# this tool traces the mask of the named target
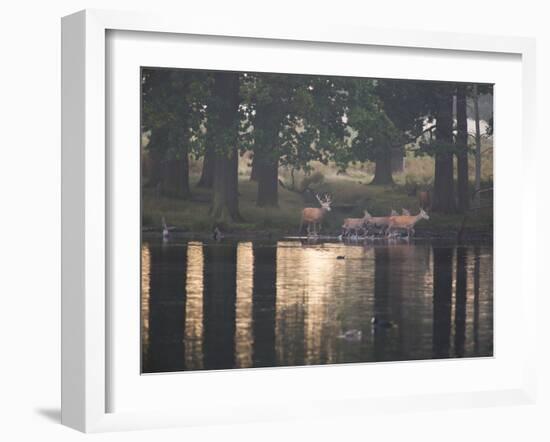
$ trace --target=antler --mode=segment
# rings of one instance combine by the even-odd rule
[[[315,196],[318,201],[321,205],[326,204],[330,204],[332,200],[329,194],[328,193],[324,193],[322,196],[322,198],[318,195],[320,194],[315,194]]]

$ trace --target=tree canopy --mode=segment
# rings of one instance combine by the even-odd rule
[[[214,188],[213,217],[240,218],[237,208],[220,207],[238,202],[238,156],[248,152],[259,171],[257,205],[262,206],[277,206],[278,168],[282,166],[309,172],[313,161],[324,163],[333,162],[341,172],[354,163],[374,162],[376,171],[373,184],[392,184],[391,156],[396,149],[413,148],[417,154],[435,156],[435,208],[445,212],[454,212],[453,155],[461,155],[468,146],[466,115],[472,96],[471,87],[449,82],[441,82],[248,72],[242,73],[152,68],[142,70],[142,132],[151,131],[148,149],[154,159],[152,185],[162,181],[163,171],[169,170],[173,161],[182,160],[177,167],[187,167],[187,157],[204,158],[203,175],[199,184]],[[181,185],[189,187],[188,171],[165,188]],[[455,118],[455,99],[460,93],[466,106],[461,107],[461,118]],[[492,94],[492,85],[481,85],[480,92]],[[489,132],[492,127],[492,117],[484,104],[482,110],[488,114]],[[216,177],[223,176],[226,181],[215,186]],[[230,192],[221,199],[219,192]],[[462,180],[462,192],[468,191]]]

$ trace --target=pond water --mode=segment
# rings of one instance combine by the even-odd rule
[[[424,242],[409,243],[349,244],[330,242],[305,244],[296,240],[260,241],[171,241],[167,243],[151,240],[142,243],[142,373],[258,367],[287,366],[465,357],[493,356],[493,253],[491,245],[454,245]],[[373,326],[370,321],[375,317],[384,326]]]

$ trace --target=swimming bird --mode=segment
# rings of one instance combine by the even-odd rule
[[[360,341],[362,338],[362,331],[360,330],[354,329],[350,329],[339,335],[338,336],[339,339],[344,339],[350,341]]]
[[[337,260],[341,260],[345,259],[345,256],[341,255],[340,255],[336,257]]]
[[[395,324],[391,321],[380,318],[379,318],[375,316],[371,319],[371,323],[373,327],[384,328],[390,328],[394,327]]]

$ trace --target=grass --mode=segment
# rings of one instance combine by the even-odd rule
[[[323,174],[324,180],[314,189],[319,192],[329,192],[333,199],[333,209],[323,222],[323,232],[339,232],[344,217],[361,217],[364,209],[368,209],[373,216],[387,216],[392,209],[408,208],[413,214],[418,212],[417,198],[408,194],[411,180],[423,184],[429,168],[425,163],[415,163],[414,159],[408,161],[407,174],[398,174],[394,176],[396,184],[392,186],[373,186],[368,184],[372,178],[371,172],[365,168],[356,168],[343,175],[336,174],[335,169],[320,165],[315,165],[315,170]],[[298,193],[279,188],[279,208],[260,208],[255,205],[257,184],[249,180],[248,174],[240,172],[239,194],[240,213],[246,222],[224,226],[224,230],[236,233],[248,233],[297,234],[303,207],[318,207],[317,203],[309,196],[305,198]],[[198,233],[210,232],[214,224],[209,215],[211,191],[195,187],[198,176],[191,177],[192,197],[189,201],[163,197],[158,197],[152,189],[143,188],[142,221],[144,227],[159,228],[163,215],[169,224],[183,231]],[[418,222],[417,232],[444,233],[455,232],[459,229],[464,215],[446,215],[430,214],[430,220]],[[492,211],[488,209],[472,211],[468,218],[467,227],[468,231],[483,232],[489,234],[492,230]],[[288,182],[288,172],[281,170],[281,180]],[[481,205],[486,205],[490,203],[487,199]],[[418,177],[410,178],[415,173],[419,173]],[[194,167],[190,170],[201,170]]]

